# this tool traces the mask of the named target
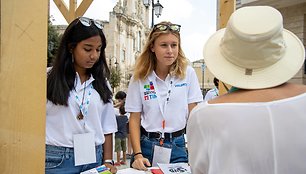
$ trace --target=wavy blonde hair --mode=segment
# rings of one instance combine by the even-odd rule
[[[134,69],[134,80],[145,80],[153,70],[155,70],[157,63],[157,59],[155,53],[151,52],[151,47],[154,43],[157,38],[161,35],[170,33],[174,35],[178,38],[179,42],[178,46],[179,48],[178,52],[178,56],[174,63],[171,65],[170,70],[170,74],[173,75],[177,76],[178,78],[182,79],[186,76],[186,72],[188,61],[183,52],[181,45],[180,33],[176,31],[172,31],[168,29],[164,31],[162,31],[153,28],[150,33],[143,50],[142,52],[136,61],[136,63]],[[170,25],[173,23],[164,21],[159,23],[160,24]]]

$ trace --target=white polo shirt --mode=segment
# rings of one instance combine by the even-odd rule
[[[73,135],[78,134],[90,132],[95,132],[95,145],[100,145],[104,143],[105,139],[104,134],[113,133],[117,131],[117,124],[112,102],[105,104],[100,97],[99,93],[93,88],[91,88],[94,78],[91,76],[89,80],[86,81],[86,86],[85,90],[86,92],[84,101],[88,101],[87,98],[89,97],[87,92],[91,91],[90,98],[88,108],[88,113],[85,115],[83,120],[79,120],[76,118],[80,111],[76,99],[76,94],[82,96],[83,94],[84,84],[81,84],[79,76],[77,74],[76,79],[76,91],[71,91],[68,100],[68,106],[58,105],[53,104],[51,101],[47,100],[46,113],[46,144],[50,145],[68,147],[73,147]]]
[[[171,77],[169,74],[164,81],[157,76],[154,71],[149,75],[147,79],[143,81],[139,80],[135,81],[132,76],[128,89],[126,101],[125,108],[127,112],[141,112],[141,125],[149,132],[153,132],[162,131],[162,122],[165,118],[165,129],[164,131],[169,133],[181,130],[181,129],[185,128],[188,115],[188,104],[202,102],[203,98],[198,81],[197,77],[195,73],[194,69],[188,66],[186,76],[183,80],[176,77]],[[165,101],[169,98],[168,102]]]
[[[204,100],[205,101],[207,101],[215,98],[219,96],[219,90],[215,87],[211,89],[206,93]]]

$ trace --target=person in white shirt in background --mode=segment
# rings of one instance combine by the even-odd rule
[[[287,82],[296,75],[304,65],[305,55],[305,48],[300,39],[293,33],[283,28],[283,21],[281,13],[273,7],[265,6],[251,6],[237,9],[231,16],[225,29],[219,30],[209,38],[204,48],[204,60],[209,70],[221,81],[233,86],[230,93],[218,97],[207,102],[201,103],[191,112],[187,126],[188,148],[191,169],[193,174],[306,174],[306,135],[306,86]]]
[[[206,101],[216,98],[218,95],[219,97],[219,92],[218,87],[219,89],[218,84],[219,86],[219,80],[215,77],[214,76],[213,82],[215,86],[207,92],[205,96],[204,101]]]

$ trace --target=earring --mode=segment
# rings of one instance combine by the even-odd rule
[[[74,63],[74,57],[72,53],[72,63]]]

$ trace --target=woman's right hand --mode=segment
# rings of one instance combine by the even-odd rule
[[[133,163],[132,162],[132,167],[136,169],[141,170],[147,171],[148,170],[147,167],[150,166],[151,166],[151,165],[148,159],[143,157],[142,155],[137,155],[139,156],[136,156]]]

